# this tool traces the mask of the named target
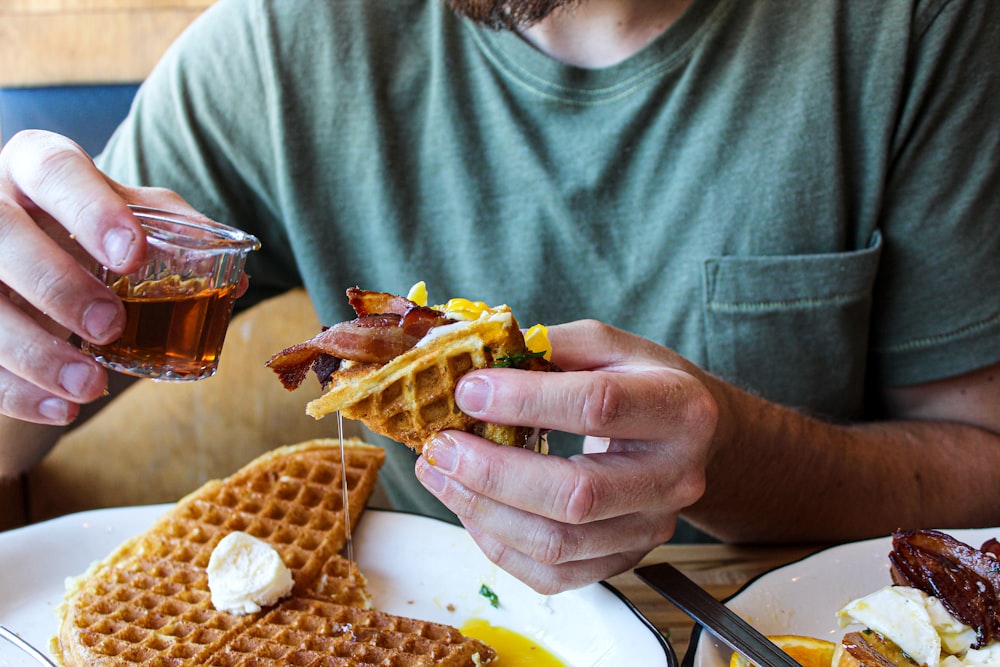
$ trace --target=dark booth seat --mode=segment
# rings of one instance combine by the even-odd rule
[[[38,87],[0,88],[0,138],[4,143],[18,131],[26,129],[42,129],[54,131],[69,137],[78,143],[91,155],[99,153],[114,130],[126,115],[138,86],[137,84],[69,85]]]

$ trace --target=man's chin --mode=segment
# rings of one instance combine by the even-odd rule
[[[527,28],[543,20],[561,7],[571,4],[577,0],[447,0],[450,7],[458,14],[484,26],[498,30],[515,30]]]

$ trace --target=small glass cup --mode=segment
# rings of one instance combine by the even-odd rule
[[[124,303],[126,314],[125,330],[119,339],[103,346],[84,341],[82,349],[106,367],[126,374],[166,381],[191,381],[209,377],[215,374],[247,255],[261,246],[254,236],[228,226],[171,212],[139,206],[129,206],[145,230],[148,249],[146,263],[131,273],[122,275],[100,265],[95,272]]]

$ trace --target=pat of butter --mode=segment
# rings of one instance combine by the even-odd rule
[[[246,533],[237,531],[224,537],[212,552],[207,569],[212,604],[216,609],[239,615],[258,612],[264,606],[272,605],[291,592],[293,581],[291,572],[282,561],[279,554],[268,544]]]

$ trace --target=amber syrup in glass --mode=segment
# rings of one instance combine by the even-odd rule
[[[180,293],[176,292],[176,279],[139,284],[133,291],[126,284],[113,287],[125,306],[126,322],[124,332],[118,340],[106,345],[91,345],[89,351],[101,361],[125,372],[132,370],[163,369],[160,376],[171,379],[196,379],[213,373],[223,345],[235,298],[236,286],[207,287],[194,281],[187,281]]]

